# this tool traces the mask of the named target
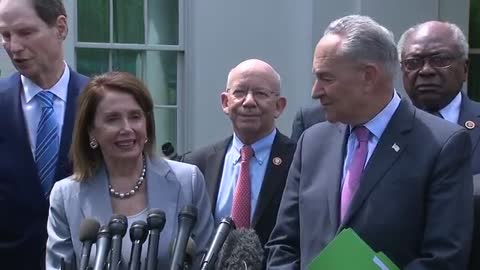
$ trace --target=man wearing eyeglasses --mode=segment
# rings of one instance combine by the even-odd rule
[[[221,101],[223,112],[230,118],[233,128],[233,135],[222,141],[185,155],[184,161],[198,166],[204,175],[207,182],[207,187],[212,203],[212,210],[217,225],[224,216],[232,216],[237,228],[254,228],[259,236],[262,246],[265,244],[274,226],[289,167],[292,160],[296,144],[277,130],[275,126],[275,119],[280,116],[286,105],[286,99],[281,94],[281,80],[279,74],[266,62],[254,58],[243,62],[231,70],[228,76],[226,90],[221,93]]]
[[[404,88],[415,106],[426,111],[443,118],[448,121],[465,127],[469,132],[472,142],[472,174],[480,174],[480,149],[479,145],[480,131],[480,103],[471,100],[465,93],[461,91],[468,74],[468,44],[464,35],[457,25],[445,22],[430,21],[415,26],[407,30],[401,37],[398,43],[398,50],[402,68]]]
[[[468,73],[468,44],[464,35],[458,26],[446,22],[430,21],[415,26],[407,30],[401,37],[398,43],[398,49],[403,75],[404,88],[415,106],[453,123],[457,123],[468,130],[472,143],[472,171],[474,175],[480,173],[480,149],[479,145],[480,131],[480,103],[473,101],[461,90]],[[469,269],[480,269],[480,236],[478,214],[476,213],[474,237],[472,243],[472,254]],[[478,205],[478,194],[475,194],[475,200]],[[479,212],[477,205],[475,212]]]

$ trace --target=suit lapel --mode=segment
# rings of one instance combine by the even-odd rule
[[[223,167],[226,153],[228,146],[232,140],[233,136],[232,136],[227,139],[213,146],[211,151],[208,155],[207,162],[208,163],[205,167],[205,172],[206,186],[209,196],[211,200],[212,213],[215,213],[216,205],[220,183],[223,171]]]
[[[4,111],[8,112],[8,117],[4,120],[7,124],[6,126],[11,132],[8,136],[9,143],[16,143],[16,149],[15,158],[20,161],[25,172],[24,174],[25,178],[18,183],[18,188],[35,189],[32,193],[39,197],[38,199],[34,198],[29,198],[34,201],[48,203],[44,196],[38,175],[31,148],[28,129],[26,123],[24,113],[22,107],[21,97],[23,90],[19,73],[16,73],[8,79],[9,86],[2,99],[0,105]],[[41,206],[44,207],[43,203]]]
[[[59,157],[55,177],[55,179],[62,179],[68,176],[71,172],[71,165],[69,157],[68,159],[68,154],[72,139],[72,133],[75,119],[76,105],[77,98],[84,84],[78,74],[70,70],[70,78],[68,86],[67,97],[63,122],[63,126],[61,136],[59,152]]]
[[[406,134],[413,126],[413,121],[415,114],[413,106],[403,99],[392,117],[378,143],[366,167],[362,176],[359,188],[353,198],[349,209],[343,222],[339,228],[339,231],[349,221],[367,198],[376,185],[382,178],[408,146],[408,137]]]
[[[340,211],[340,198],[341,184],[343,173],[343,165],[346,154],[346,146],[349,133],[346,125],[342,124],[336,124],[335,133],[331,138],[328,142],[324,140],[322,143],[327,145],[323,148],[327,149],[323,155],[326,157],[328,169],[324,170],[324,178],[331,182],[328,186],[327,201],[330,215],[330,219],[335,225],[337,228],[340,217],[339,213]],[[330,164],[335,166],[330,167]]]
[[[108,193],[108,178],[107,173],[104,167],[101,167],[96,175],[82,183],[80,187],[79,198],[79,203],[81,207],[81,211],[83,218],[94,218],[98,220],[102,224],[108,224],[110,217],[113,214],[110,196]]]
[[[279,192],[284,192],[281,189],[282,185],[277,182],[286,177],[288,172],[289,166],[286,161],[289,159],[288,156],[290,152],[288,148],[289,144],[286,144],[282,134],[277,129],[277,133],[272,144],[270,156],[266,162],[268,162],[257,203],[252,221],[252,227],[255,227],[259,219],[262,215],[265,209],[274,196]],[[281,164],[278,164],[280,160]]]
[[[178,206],[183,204],[179,202],[179,195],[181,191],[181,187],[174,174],[165,160],[161,159],[151,159],[147,158],[147,173],[146,177],[148,206],[151,208],[159,208],[163,210],[167,217],[176,216]],[[169,222],[171,225],[172,221]]]
[[[480,111],[478,111],[476,104],[471,100],[464,94],[462,92],[462,101],[459,118],[458,124],[462,126],[467,128],[469,134],[472,142],[472,149],[476,149],[475,148],[479,141],[480,135]],[[474,123],[473,128],[470,129],[468,126],[471,127],[471,123],[466,123],[470,121]]]

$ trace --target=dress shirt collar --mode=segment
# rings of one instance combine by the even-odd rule
[[[67,99],[68,85],[70,78],[70,71],[67,64],[64,62],[64,71],[62,75],[55,85],[49,89],[43,89],[36,84],[28,78],[22,75],[21,76],[21,80],[25,97],[26,103],[29,103],[39,92],[43,90],[47,90],[51,92],[58,98],[66,102]]]
[[[393,96],[393,97],[384,109],[378,113],[375,117],[363,125],[370,131],[370,133],[378,139],[380,138],[389,122],[399,105],[401,100],[399,96],[395,90]],[[352,127],[350,127],[351,132]]]
[[[462,101],[462,97],[461,90],[450,103],[439,111],[443,118],[448,121],[453,123],[457,123],[459,118],[461,103]]]
[[[259,163],[257,164],[262,165],[268,158],[269,152],[270,154],[270,149],[276,135],[276,129],[272,129],[274,130],[269,134],[263,138],[259,140],[253,144],[251,146],[254,151],[254,159]],[[232,151],[232,156],[233,164],[239,163],[240,159],[240,149],[245,145],[234,132],[232,143],[232,147],[234,151]]]

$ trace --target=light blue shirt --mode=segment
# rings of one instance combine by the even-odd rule
[[[35,154],[36,140],[38,126],[42,112],[41,103],[35,96],[41,91],[48,90],[54,94],[53,108],[54,107],[55,118],[58,124],[58,135],[60,139],[62,130],[68,91],[68,86],[70,78],[70,71],[67,64],[65,62],[64,71],[58,82],[49,89],[43,89],[25,76],[21,75],[21,80],[23,88],[21,97],[22,107],[29,136],[32,153]]]
[[[368,150],[367,159],[364,168],[367,165],[369,160],[377,145],[379,140],[383,133],[387,125],[390,121],[393,115],[397,109],[399,105],[401,100],[398,94],[394,90],[394,94],[390,102],[385,106],[383,110],[378,113],[375,117],[363,125],[370,131],[368,143]],[[342,183],[344,182],[345,177],[347,169],[353,158],[354,152],[358,144],[358,141],[355,135],[352,131],[352,127],[350,127],[350,133],[347,144],[347,153],[346,157],[344,161]]]
[[[244,144],[234,133],[233,139],[226,153],[220,185],[217,200],[215,211],[215,224],[218,225],[222,218],[227,216],[231,216],[231,210],[233,201],[233,197],[240,169],[240,150]],[[249,165],[251,181],[251,220],[252,220],[267,166],[273,142],[276,135],[276,130],[274,129],[270,134],[256,142],[251,146],[254,151],[254,155],[250,160]]]
[[[440,110],[439,111],[443,118],[448,121],[452,123],[457,124],[459,119],[461,103],[462,101],[462,97],[461,90],[454,99],[446,106]]]

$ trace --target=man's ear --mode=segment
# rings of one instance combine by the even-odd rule
[[[228,93],[225,91],[224,90],[221,94],[221,103],[223,112],[227,115],[229,114],[229,102]]]
[[[57,30],[57,35],[60,40],[65,40],[67,36],[68,32],[68,27],[67,20],[66,16],[62,15],[59,15],[55,23],[55,26]]]
[[[287,101],[285,97],[281,96],[277,99],[275,106],[276,106],[276,109],[274,115],[275,119],[277,119],[281,114],[285,108],[287,104]]]
[[[379,67],[375,64],[366,64],[364,69],[363,76],[363,80],[370,90],[370,87],[376,84],[378,79],[379,73]]]

